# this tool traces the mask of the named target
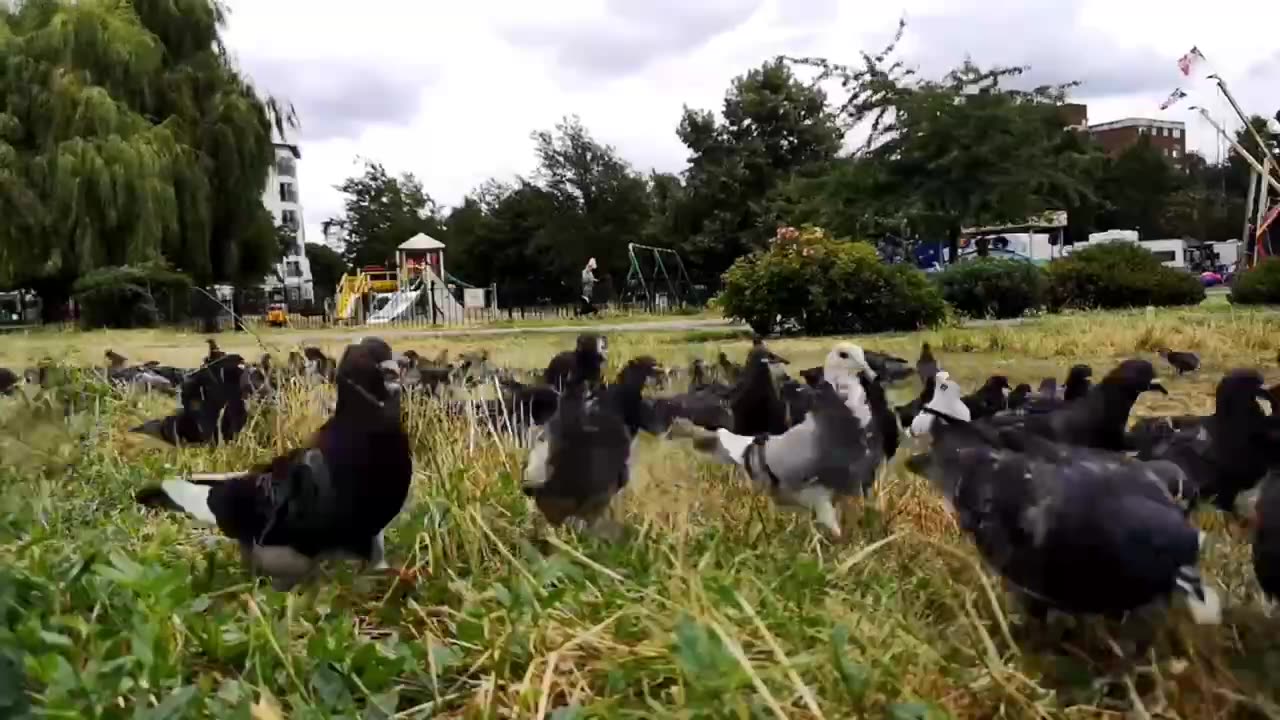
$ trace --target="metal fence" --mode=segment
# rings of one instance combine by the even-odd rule
[[[509,295],[496,285],[485,288],[450,288],[435,284],[419,290],[366,295],[358,299],[349,318],[334,317],[334,302],[290,302],[283,328],[314,330],[336,327],[394,327],[400,329],[444,329],[479,328],[526,322],[567,322],[588,317],[613,317],[633,315],[665,316],[689,311],[661,295],[648,302],[625,302],[607,284],[598,288],[590,305],[560,289],[541,294],[536,288],[514,287]],[[273,300],[259,288],[218,295],[196,287],[187,292],[149,297],[141,313],[136,305],[106,311],[113,325],[124,327],[166,327],[198,333],[229,331],[242,324],[256,330],[272,325],[268,312]],[[102,322],[104,310],[71,306],[55,326],[66,328],[94,326]]]

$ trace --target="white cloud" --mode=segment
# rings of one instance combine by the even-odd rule
[[[908,18],[905,58],[927,71],[948,68],[969,55],[982,64],[1032,64],[1035,79],[1085,81],[1076,96],[1089,103],[1092,123],[1131,115],[1186,120],[1192,145],[1214,160],[1217,146],[1213,131],[1189,106],[1202,103],[1222,122],[1236,119],[1208,81],[1191,86],[1176,71],[1175,60],[1193,44],[1199,46],[1248,111],[1271,114],[1279,107],[1280,59],[1271,35],[1280,24],[1280,5],[1226,0],[1211,5],[1130,0],[1027,0],[1004,10],[980,0],[913,0],[895,5],[834,0],[654,0],[550,0],[540,3],[494,0],[454,3],[414,0],[371,0],[360,5],[296,0],[232,0],[227,45],[261,88],[295,103],[302,117],[300,179],[309,239],[319,240],[319,223],[341,211],[341,195],[332,187],[357,170],[356,155],[380,161],[393,171],[413,171],[438,201],[452,205],[488,177],[507,178],[533,170],[532,131],[550,127],[564,115],[578,114],[597,139],[613,144],[638,169],[680,170],[687,155],[674,133],[683,106],[718,108],[731,78],[777,54],[820,55],[852,63],[860,50],[878,50],[890,36],[899,17]],[[1193,97],[1164,114],[1156,106],[1180,83]]]

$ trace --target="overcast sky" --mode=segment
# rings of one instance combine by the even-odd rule
[[[392,171],[412,170],[438,202],[454,205],[483,180],[530,173],[534,163],[530,131],[550,127],[565,114],[577,114],[597,139],[613,145],[636,169],[680,170],[687,154],[674,133],[683,105],[719,109],[730,79],[778,54],[825,56],[837,61],[855,61],[859,50],[879,50],[904,15],[909,23],[901,55],[925,72],[942,72],[970,56],[981,64],[1027,64],[1035,82],[1082,81],[1075,98],[1088,103],[1091,123],[1138,115],[1186,121],[1191,145],[1214,160],[1219,151],[1212,128],[1188,107],[1199,100],[1220,121],[1238,122],[1207,80],[1192,84],[1178,73],[1176,59],[1196,44],[1247,111],[1269,115],[1280,108],[1280,3],[1258,1],[1025,0],[1009,11],[975,0],[872,2],[865,0],[483,0],[365,0],[361,4],[312,0],[230,0],[229,47],[260,89],[294,103],[301,118],[299,180],[309,241],[320,241],[319,223],[341,212],[341,195],[332,187],[359,170],[358,156],[381,162]],[[1193,95],[1171,111],[1160,112],[1157,105],[1180,84]]]

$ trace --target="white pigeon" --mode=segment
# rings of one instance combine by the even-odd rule
[[[859,373],[871,381],[876,377],[860,347],[850,343],[839,343],[829,352],[824,364],[824,381],[815,390],[814,405],[803,421],[780,435],[747,437],[722,429],[713,434],[686,422],[674,424],[672,434],[693,437],[697,448],[711,454],[721,461],[744,467],[754,487],[770,496],[781,507],[812,511],[818,524],[837,537],[842,535],[833,499],[839,496],[856,496],[864,494],[873,482],[884,455],[881,444],[870,436],[873,428],[872,413]]]

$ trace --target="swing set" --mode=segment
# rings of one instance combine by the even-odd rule
[[[626,289],[622,299],[624,304],[643,307],[648,312],[675,307],[683,307],[697,304],[696,292],[678,252],[669,248],[654,247],[635,243],[628,243],[630,267],[626,280]],[[649,272],[645,273],[645,266],[640,259],[648,260]]]

